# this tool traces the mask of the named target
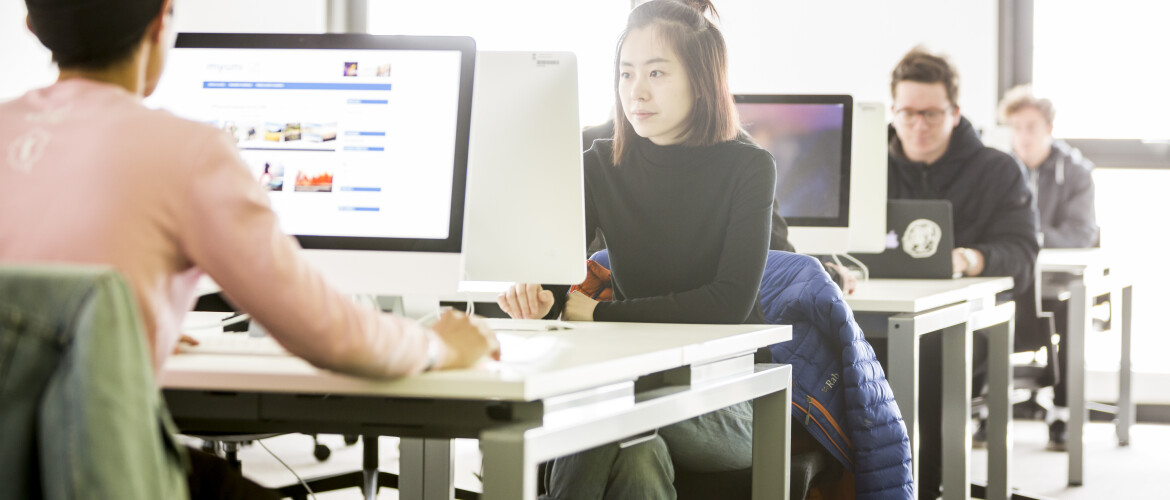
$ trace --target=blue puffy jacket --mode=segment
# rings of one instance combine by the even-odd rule
[[[793,415],[832,455],[854,474],[857,499],[909,499],[914,497],[908,434],[884,372],[837,286],[824,270],[822,264],[812,257],[780,251],[769,251],[759,299],[767,323],[792,325],[793,340],[771,346],[773,361],[793,365],[792,395]],[[609,268],[608,251],[602,250],[590,258]]]
[[[883,370],[836,284],[832,282],[820,263],[812,257],[770,250],[761,287],[760,298],[764,315],[768,323],[793,325],[793,340],[770,346],[774,361],[793,365],[792,400],[794,417],[855,476],[857,499],[913,498],[913,488],[908,433]]]

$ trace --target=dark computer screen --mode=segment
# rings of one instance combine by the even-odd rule
[[[776,195],[781,215],[793,226],[846,227],[848,223],[852,97],[843,95],[735,95],[742,126],[757,144],[771,153],[777,164]]]

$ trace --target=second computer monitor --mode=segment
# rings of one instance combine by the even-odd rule
[[[577,284],[585,279],[585,254],[583,174],[575,55],[567,52],[481,52],[477,54],[468,173],[468,199],[464,241],[465,283],[460,286],[465,291],[499,291],[503,282]]]
[[[849,246],[849,230],[853,99],[847,95],[736,95],[735,98],[742,125],[756,143],[771,153],[777,164],[776,197],[780,213],[789,224],[789,241],[802,253],[822,254],[847,253]]]

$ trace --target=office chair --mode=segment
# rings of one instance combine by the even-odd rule
[[[174,427],[154,379],[153,366],[132,293],[118,273],[106,267],[63,265],[0,266],[0,273],[0,359],[0,465],[0,498],[187,498],[188,487],[183,465],[187,459],[186,451],[174,438]]]

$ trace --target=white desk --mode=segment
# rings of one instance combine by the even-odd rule
[[[168,360],[161,378],[171,412],[182,430],[189,432],[311,432],[404,436],[400,491],[403,498],[448,499],[453,497],[451,454],[453,438],[478,438],[484,455],[484,499],[535,499],[537,464],[548,460],[624,439],[736,403],[755,399],[753,499],[788,499],[791,366],[754,363],[756,350],[791,338],[790,326],[754,325],[696,325],[580,323],[573,330],[553,332],[501,332],[506,363],[493,364],[481,369],[430,373],[391,381],[373,381],[323,372],[293,357],[180,354]]]
[[[1131,329],[1132,307],[1132,283],[1111,270],[1109,255],[1100,249],[1045,249],[1040,252],[1038,260],[1039,270],[1045,275],[1063,275],[1069,278],[1068,287],[1044,287],[1041,292],[1045,298],[1058,298],[1065,293],[1069,293],[1068,332],[1062,332],[1061,349],[1067,349],[1069,365],[1062,376],[1068,377],[1067,381],[1070,416],[1068,432],[1068,448],[1069,456],[1068,485],[1077,486],[1083,484],[1084,456],[1083,434],[1087,415],[1085,376],[1085,341],[1087,332],[1092,330],[1091,307],[1095,298],[1109,293],[1114,311],[1120,310],[1121,341],[1120,384],[1118,407],[1117,437],[1121,446],[1128,446],[1130,426],[1134,423],[1135,408],[1131,390],[1132,378],[1132,340]],[[1116,330],[1118,320],[1115,314],[1112,319]]]
[[[1014,303],[996,305],[995,294],[1012,289],[1013,279],[1004,277],[983,277],[951,280],[897,280],[875,279],[860,283],[856,292],[846,298],[867,337],[886,338],[888,343],[887,376],[910,433],[914,476],[918,479],[918,404],[920,336],[939,331],[943,336],[942,454],[944,499],[969,498],[970,490],[969,472],[972,357],[972,331],[990,328],[989,344],[988,403],[990,413],[988,430],[989,464],[988,499],[1010,499],[1010,406],[1011,376],[1010,357],[1013,347],[1014,325]]]

